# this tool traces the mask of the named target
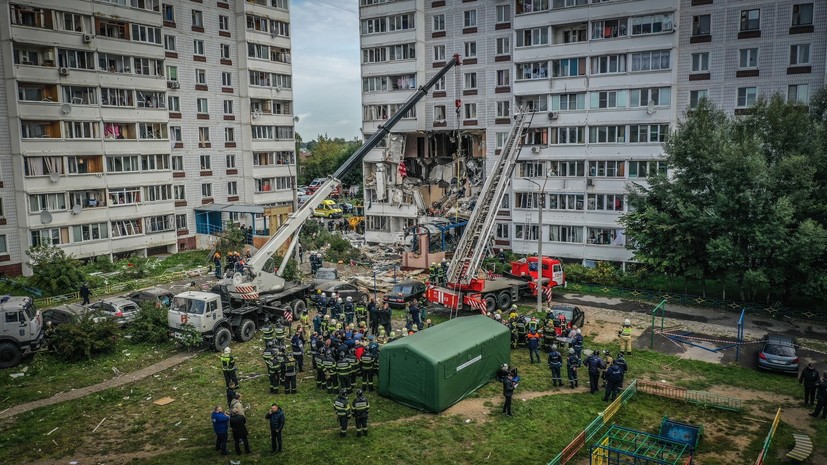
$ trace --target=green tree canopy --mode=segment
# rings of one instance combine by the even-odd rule
[[[330,138],[325,135],[319,135],[317,139],[307,143],[307,149],[311,152],[311,156],[304,162],[302,172],[300,176],[300,184],[306,184],[315,178],[326,177],[333,174],[363,143],[356,139],[348,141],[342,138]],[[344,185],[362,185],[362,173],[361,166],[359,166],[340,179]]]
[[[58,295],[77,291],[87,278],[77,261],[63,250],[51,244],[46,244],[29,248],[26,253],[29,257],[28,265],[31,267],[33,274],[29,281],[33,286],[41,289],[48,295]]]

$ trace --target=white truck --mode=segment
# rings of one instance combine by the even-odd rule
[[[25,297],[4,295],[0,299],[0,339],[0,368],[8,368],[16,366],[21,362],[23,356],[31,353],[41,348],[44,343],[44,328],[42,315],[35,307],[31,297]]]

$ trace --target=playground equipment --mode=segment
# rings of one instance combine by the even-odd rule
[[[654,336],[658,334],[676,343],[684,344],[705,350],[714,353],[723,351],[734,347],[736,350],[736,361],[738,361],[740,356],[740,346],[743,344],[745,311],[743,307],[737,325],[736,340],[732,341],[713,339],[695,336],[693,331],[666,331],[665,326],[666,300],[664,299],[651,311],[652,319],[650,341],[650,348],[654,348]],[[718,344],[724,343],[723,346],[713,348],[697,343],[704,342]],[[660,329],[656,330],[658,313],[660,316]]]
[[[729,397],[711,393],[706,391],[695,391],[663,383],[638,380],[638,390],[644,393],[672,399],[679,400],[700,405],[724,410],[741,411],[743,407],[742,399]]]
[[[693,454],[696,449],[703,433],[703,426],[695,426],[671,420],[665,415],[659,429],[658,435],[669,439],[689,445]]]
[[[592,447],[590,465],[691,465],[693,448],[688,444],[657,435],[618,426],[613,424],[599,441]]]

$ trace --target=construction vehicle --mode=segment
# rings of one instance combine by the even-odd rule
[[[490,246],[491,234],[495,224],[495,217],[511,178],[522,143],[523,135],[530,123],[523,111],[515,113],[512,126],[499,157],[484,184],[447,271],[444,286],[430,283],[426,295],[428,300],[454,310],[473,308],[485,313],[498,309],[507,310],[521,297],[545,292],[548,288],[565,283],[561,261],[548,257],[542,257],[542,280],[537,280],[537,257],[531,257],[512,263],[512,273],[499,276],[481,272],[481,265]]]
[[[289,243],[284,257],[291,256],[297,244],[301,227],[325,201],[333,193],[340,192],[341,180],[352,169],[360,164],[367,153],[379,144],[402,117],[417,104],[440,79],[453,67],[460,64],[459,55],[455,55],[450,61],[403,103],[387,121],[329,177],[314,180],[308,188],[313,193],[303,205],[293,212],[269,240],[248,260],[240,271],[230,270],[221,284],[213,287],[209,292],[186,292],[176,295],[168,314],[168,323],[173,334],[181,334],[183,325],[190,324],[209,341],[215,350],[221,350],[229,345],[233,332],[237,340],[246,341],[253,337],[256,329],[266,318],[283,317],[287,320],[297,320],[306,307],[313,288],[312,282],[307,284],[286,282],[282,276],[288,261],[283,259],[277,269],[274,253]]]
[[[16,366],[21,362],[23,356],[31,353],[43,347],[45,335],[42,314],[35,308],[31,297],[13,296],[5,295],[0,298],[0,347],[0,368],[8,368]]]

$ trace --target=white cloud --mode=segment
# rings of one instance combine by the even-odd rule
[[[314,139],[321,134],[348,139],[361,135],[361,87],[359,49],[358,0],[295,0],[291,5],[291,21],[293,57],[293,83],[295,112],[300,118],[296,129],[305,141]]]

